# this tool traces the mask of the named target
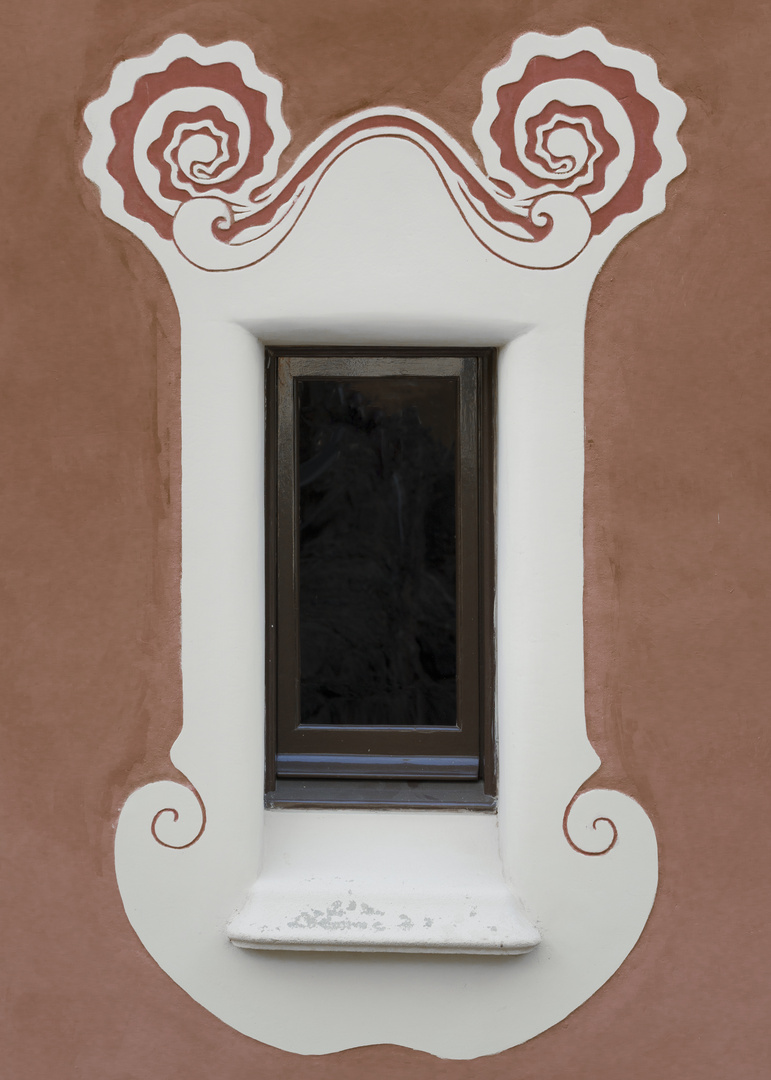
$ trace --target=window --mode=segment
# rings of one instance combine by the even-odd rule
[[[492,807],[495,777],[492,734],[493,694],[493,431],[494,356],[490,350],[337,350],[303,349],[268,350],[266,439],[267,795],[268,805]]]

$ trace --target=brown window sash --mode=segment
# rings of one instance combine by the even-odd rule
[[[398,781],[421,784],[454,781],[453,788],[495,793],[492,726],[494,690],[493,624],[493,460],[494,353],[490,350],[422,349],[404,350],[283,348],[266,350],[266,621],[267,727],[266,790],[275,804],[277,787],[289,783],[296,794],[301,779],[318,794],[320,780],[334,781],[343,803],[353,781]],[[305,724],[300,723],[298,432],[296,394],[300,381],[352,380],[373,377],[452,380],[457,394],[455,489],[456,563],[456,716],[454,726],[356,726]],[[417,801],[428,806],[443,802],[424,793]],[[484,798],[467,796],[460,803],[487,805]],[[356,803],[367,802],[359,783]]]

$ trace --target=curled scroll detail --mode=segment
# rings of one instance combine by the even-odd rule
[[[603,789],[595,789],[576,793],[566,808],[563,817],[563,832],[571,848],[578,853],[587,856],[599,856],[607,854],[615,847],[618,840],[618,830],[612,819],[601,814],[595,816],[590,804],[595,803],[602,798]],[[580,829],[587,835],[590,828],[602,844],[602,834],[607,836],[610,829],[610,840],[603,846],[595,850],[583,846],[574,839]],[[597,826],[606,826],[599,830]],[[582,843],[586,841],[582,836]]]
[[[484,161],[484,169],[444,130],[425,117],[401,108],[377,108],[356,113],[331,126],[298,156],[293,166],[279,177],[279,158],[291,138],[281,115],[282,85],[259,69],[248,47],[237,41],[204,48],[188,35],[174,35],[150,55],[119,64],[107,93],[87,107],[85,118],[94,140],[85,160],[85,173],[101,187],[105,212],[125,224],[142,221],[204,271],[229,270],[252,265],[266,257],[287,237],[330,165],[351,148],[374,138],[397,138],[414,144],[430,158],[463,219],[485,248],[508,263],[537,270],[563,267],[620,216],[637,214],[634,223],[663,209],[666,184],[685,167],[676,133],[685,112],[681,100],[660,85],[653,60],[638,53],[610,45],[599,31],[583,27],[560,37],[526,33],[514,43],[510,56],[483,79],[482,109],[472,131]],[[199,215],[191,210],[197,202],[208,204]],[[212,228],[212,208],[217,208],[217,228]]]
[[[166,806],[158,810],[152,818],[150,830],[155,841],[164,847],[177,850],[182,850],[193,846],[205,832],[207,818],[205,806],[198,791],[191,785],[175,784],[177,799],[177,806]],[[169,838],[165,839],[159,833],[159,828]],[[196,830],[190,839],[184,839]],[[171,815],[171,820],[165,815]]]

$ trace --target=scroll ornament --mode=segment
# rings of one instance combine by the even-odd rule
[[[465,223],[487,249],[510,264],[537,269],[557,268],[573,261],[594,239],[615,226],[618,237],[664,208],[665,187],[686,165],[676,135],[685,111],[680,98],[660,85],[652,58],[610,44],[597,29],[581,28],[561,37],[529,33],[516,40],[507,59],[483,78],[481,110],[472,131],[484,168],[443,129],[426,117],[402,108],[377,108],[355,113],[327,129],[282,173],[278,165],[291,137],[281,115],[282,86],[259,69],[249,48],[237,41],[204,48],[186,34],[169,38],[153,54],[118,64],[106,95],[88,105],[85,118],[93,139],[84,164],[86,175],[100,187],[104,213],[147,238],[147,226],[204,271],[243,269],[264,259],[290,234],[328,168],[352,147],[372,138],[395,137],[410,141],[428,155]]]

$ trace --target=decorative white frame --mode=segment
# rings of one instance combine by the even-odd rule
[[[119,63],[107,93],[85,111],[93,141],[83,168],[101,191],[103,211],[143,239],[168,275],[182,323],[182,655],[185,725],[170,755],[191,786],[165,781],[134,791],[122,810],[116,837],[116,873],[127,916],[151,955],[192,997],[237,1030],[290,1051],[316,1054],[369,1043],[393,1042],[458,1059],[492,1053],[524,1041],[565,1017],[610,977],[637,941],[656,895],[657,853],[654,830],[640,805],[617,791],[580,791],[599,763],[585,731],[582,628],[583,336],[587,297],[603,260],[626,232],[663,209],[666,186],[686,165],[675,134],[685,114],[681,100],[660,86],[652,59],[609,44],[598,30],[582,28],[560,38],[526,33],[484,81],[482,110],[474,128],[486,173],[437,124],[402,109],[367,110],[331,127],[276,181],[279,156],[289,137],[280,115],[281,86],[258,70],[247,46],[233,41],[205,49],[187,36],[171,37],[152,55]],[[262,793],[263,757],[263,344],[494,346],[498,348],[497,705],[500,798],[497,813],[264,810]]]

